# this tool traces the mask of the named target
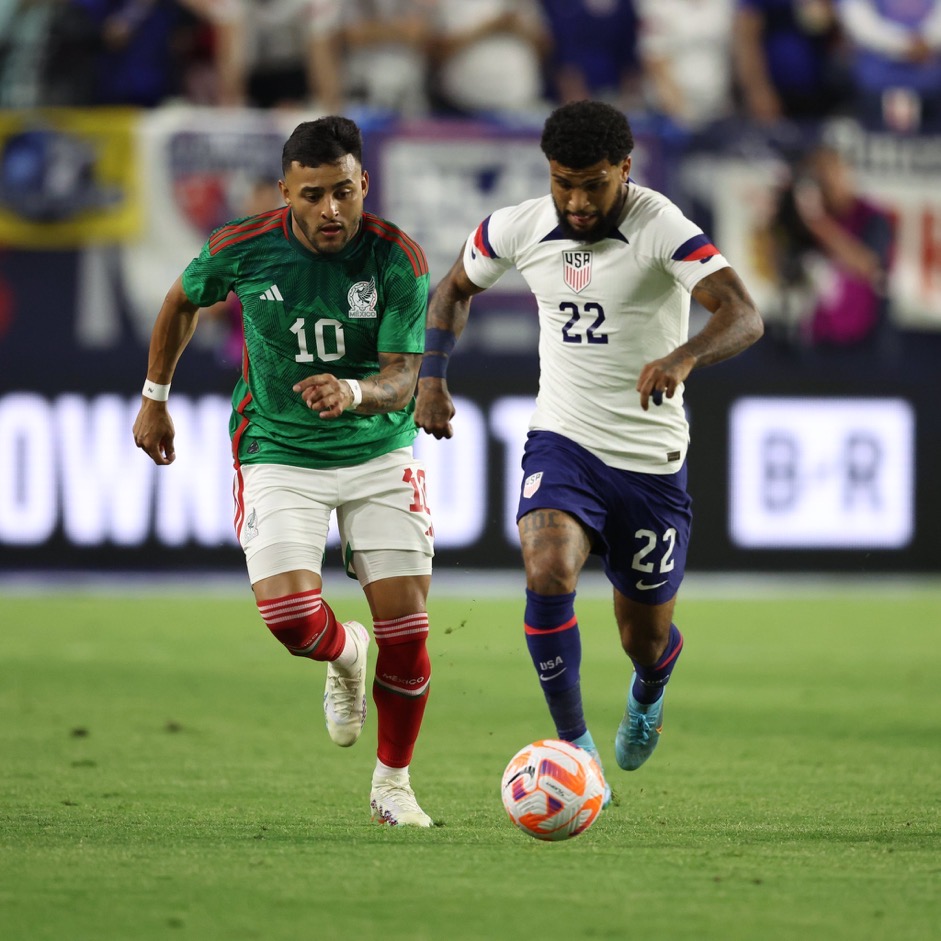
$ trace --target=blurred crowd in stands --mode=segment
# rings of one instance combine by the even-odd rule
[[[555,103],[586,97],[604,98],[630,112],[657,115],[683,132],[697,132],[733,115],[764,124],[850,113],[869,128],[900,132],[941,132],[941,0],[0,0],[0,106],[7,108],[106,105],[152,107],[175,100],[214,106],[307,107],[325,113],[359,107],[405,116],[538,116]]]
[[[537,127],[555,104],[588,97],[608,100],[690,155],[727,146],[731,127],[749,127],[786,142],[788,128],[815,127],[830,117],[851,117],[868,131],[907,135],[941,134],[941,0],[0,0],[0,109],[123,105],[147,109],[179,102],[214,107],[289,108],[378,119],[449,118],[527,121]],[[790,343],[849,348],[877,342],[886,324],[886,286],[893,241],[891,218],[854,191],[851,169],[838,153],[798,135],[803,144],[789,153],[791,174],[769,226],[782,291],[799,309]],[[828,284],[808,300],[807,285]]]

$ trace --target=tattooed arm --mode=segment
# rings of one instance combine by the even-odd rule
[[[379,353],[378,355],[380,366],[380,373],[358,380],[363,399],[355,408],[356,413],[370,415],[390,413],[404,409],[414,394],[422,355],[412,353]],[[307,406],[318,413],[320,417],[326,419],[336,418],[345,411],[353,409],[354,396],[352,388],[348,382],[326,373],[308,377],[293,386],[294,391],[300,393]]]
[[[736,355],[757,341],[762,335],[764,329],[760,315],[744,285],[732,268],[727,267],[703,278],[693,289],[692,295],[711,315],[701,331],[666,356],[645,365],[638,378],[637,389],[641,395],[641,406],[646,411],[651,397],[656,393],[663,393],[669,398],[673,396],[678,385],[685,381],[692,369],[717,363]]]

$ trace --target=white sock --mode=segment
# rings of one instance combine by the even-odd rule
[[[407,782],[409,775],[409,767],[395,768],[385,765],[382,761],[377,759],[376,767],[373,776],[373,783],[379,783],[389,778],[404,776]]]
[[[353,629],[345,627],[342,623],[339,627],[345,632],[345,639],[343,648],[339,655],[333,662],[335,667],[345,674],[350,673],[357,664],[359,652],[353,639]]]

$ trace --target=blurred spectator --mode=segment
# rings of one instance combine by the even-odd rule
[[[735,71],[744,109],[747,116],[760,123],[773,123],[783,119],[816,119],[833,114],[841,102],[845,85],[839,58],[836,54],[838,35],[836,12],[833,0],[738,0],[733,45]]]
[[[343,7],[343,35],[345,51],[346,87],[350,100],[383,111],[391,111],[407,116],[424,115],[429,109],[426,91],[429,68],[429,48],[432,35],[437,0],[346,0]]]
[[[551,91],[558,103],[587,99],[605,100],[625,111],[634,109],[639,87],[640,68],[637,52],[637,19],[632,0],[542,0],[542,5],[551,31],[553,47],[549,72]]]
[[[784,291],[806,299],[804,309],[795,311],[793,339],[805,346],[828,349],[882,351],[889,334],[887,284],[894,239],[891,217],[883,210],[857,194],[850,166],[839,152],[826,146],[813,150],[799,166],[792,185],[784,192],[773,227],[780,280]]]
[[[941,2],[937,0],[841,0],[839,7],[840,21],[849,40],[856,97],[856,115],[864,125],[871,129],[901,132],[926,131],[934,133],[941,132]]]
[[[34,108],[44,106],[82,106],[94,103],[94,53],[95,25],[82,8],[67,0],[0,0],[0,108]]]
[[[94,100],[96,104],[154,107],[184,91],[183,33],[193,27],[193,19],[187,15],[202,16],[212,0],[70,0],[70,6],[84,14],[93,29],[95,56],[94,79],[95,85]]]
[[[552,41],[537,0],[439,0],[433,49],[434,59],[433,87],[437,107],[453,113],[468,115],[543,113],[549,108],[544,98],[544,63]]]
[[[339,46],[343,0],[208,0],[216,30],[216,50],[220,80],[220,104],[227,106],[284,107],[311,107],[323,113],[336,113],[342,111],[342,61]]]
[[[184,23],[178,34],[176,56],[180,63],[181,73],[179,77],[181,97],[188,102],[199,105],[215,105],[219,103],[220,91],[220,81],[216,51],[216,39],[214,19],[214,0],[189,0],[193,8],[184,14]]]
[[[639,51],[643,66],[646,98],[651,110],[667,117],[682,130],[695,131],[730,115],[733,110],[733,84],[731,53],[734,0],[635,0],[639,23]]]

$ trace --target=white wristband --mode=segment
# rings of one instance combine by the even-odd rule
[[[355,408],[361,404],[363,397],[363,395],[360,383],[356,380],[352,379],[345,379],[342,381],[346,382],[350,389],[353,399],[351,408]]]
[[[168,400],[170,387],[170,383],[162,384],[151,381],[149,379],[145,381],[142,391],[143,396],[152,400],[164,402]]]

